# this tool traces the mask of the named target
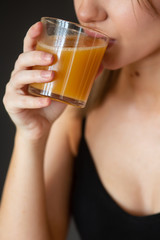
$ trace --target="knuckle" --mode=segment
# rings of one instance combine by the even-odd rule
[[[26,106],[28,102],[26,97],[22,97],[20,101],[20,103],[21,107],[22,107]]]
[[[28,97],[26,96],[19,96],[19,97],[17,101],[17,105],[19,109],[25,109],[30,108],[28,107],[29,105]]]
[[[40,60],[40,52],[38,51],[33,51],[32,53],[32,57],[34,61]]]
[[[6,85],[6,93],[10,94],[11,93],[13,92],[16,87],[17,83],[17,79],[18,79],[19,72],[16,73],[12,76],[10,80]]]
[[[2,101],[4,106],[6,105],[6,93],[3,97]]]
[[[35,55],[35,56],[37,59],[38,60],[42,61],[44,57],[44,52],[42,51],[34,51]]]
[[[15,69],[13,69],[10,75],[11,79],[13,77],[15,73]]]
[[[24,54],[25,53],[20,53],[18,57],[17,61],[20,61],[18,62],[22,61]]]
[[[34,98],[30,99],[30,106],[33,108],[41,108],[43,105],[43,100],[45,100],[40,97],[32,97]]]
[[[10,81],[7,86],[8,91],[10,91],[12,88],[12,91],[14,87],[15,88],[17,80],[17,77],[18,73],[14,74],[16,75],[13,75]]]
[[[36,108],[40,106],[39,98],[35,97],[32,99],[30,99],[30,105],[32,108]]]
[[[6,92],[3,97],[2,102],[6,110],[8,111],[9,107],[9,102],[8,98],[9,94]]]
[[[22,52],[18,57],[15,63],[15,68],[17,68],[20,64],[21,66],[22,62],[24,55]]]
[[[34,97],[31,98],[26,96],[23,96],[20,101],[20,103],[19,103],[21,108],[32,108],[30,109],[35,108],[36,108],[36,97],[32,98]]]
[[[39,81],[41,79],[41,75],[39,70],[33,70],[31,76],[31,78],[35,80],[35,81]]]
[[[27,65],[33,66],[38,63],[39,57],[37,51],[30,51],[26,53],[25,54],[25,61],[29,64]]]
[[[5,92],[5,94],[11,91],[11,85],[9,81],[6,85]]]
[[[36,51],[36,50],[32,52],[32,59],[34,63],[34,65],[43,65],[41,64],[45,63],[44,56],[44,52],[40,51]]]

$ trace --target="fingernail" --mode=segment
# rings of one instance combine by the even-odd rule
[[[52,59],[53,55],[48,53],[44,53],[44,57],[43,55],[44,60],[48,61]]]
[[[41,71],[41,76],[46,79],[51,78],[49,77],[53,76],[53,71]]]

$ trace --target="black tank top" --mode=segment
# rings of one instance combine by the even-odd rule
[[[79,147],[79,151],[77,156],[75,160],[74,172],[73,185],[71,204],[73,218],[77,227],[77,229],[82,240],[116,240],[120,239],[125,240],[144,240],[148,239],[153,240],[155,239],[160,240],[160,213],[141,217],[132,215],[123,210],[112,198],[104,187],[97,173],[92,157],[85,140],[84,134],[85,124],[85,120],[83,120],[82,127],[82,135]]]

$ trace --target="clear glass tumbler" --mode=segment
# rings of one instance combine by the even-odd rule
[[[108,44],[108,37],[105,35],[89,28],[84,27],[78,24],[59,19],[47,17],[43,17],[41,21],[43,25],[43,31],[37,43],[36,50],[48,52],[54,54],[54,60],[52,65],[48,66],[36,66],[32,69],[37,69],[50,70],[54,71],[54,77],[53,81],[46,83],[36,83],[30,84],[28,88],[28,92],[33,95],[40,96],[46,96],[56,100],[70,104],[79,107],[85,107],[90,91]]]

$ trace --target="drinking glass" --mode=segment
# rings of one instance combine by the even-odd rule
[[[43,30],[41,35],[38,41],[36,46],[36,50],[43,51],[53,54],[54,58],[53,63],[49,66],[36,66],[32,69],[45,70],[49,70],[54,71],[54,76],[53,80],[47,83],[34,83],[30,84],[28,88],[28,92],[33,95],[40,96],[46,96],[52,99],[63,102],[79,107],[85,107],[90,91],[108,44],[108,37],[100,32],[85,27],[78,24],[67,21],[60,19],[53,18],[47,17],[42,17],[41,21],[43,25]]]

